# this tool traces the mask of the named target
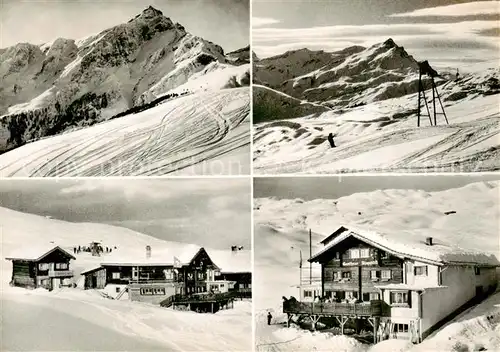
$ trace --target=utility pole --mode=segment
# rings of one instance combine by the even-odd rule
[[[310,228],[309,231],[309,258],[312,258],[312,233]],[[313,262],[309,261],[310,275],[310,284],[312,284],[312,263]]]

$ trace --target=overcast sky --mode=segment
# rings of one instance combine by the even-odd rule
[[[465,71],[472,70],[476,67],[497,67],[499,63],[499,52],[500,48],[499,33],[500,1],[430,0],[396,1],[392,0],[302,0],[253,0],[253,49],[259,57],[265,57],[280,54],[287,51],[306,47],[312,50],[334,51],[353,45],[369,46],[392,38],[418,60],[427,59],[437,67],[460,67]]]
[[[311,200],[319,198],[334,199],[360,192],[369,192],[381,189],[411,189],[422,190],[430,192],[462,187],[470,183],[495,180],[500,180],[500,175],[439,175],[377,176],[340,176],[318,177],[292,177],[254,178],[254,198],[267,197],[275,197],[281,199],[293,199],[300,198],[304,200]]]
[[[101,31],[118,24],[127,22],[141,12],[150,5],[162,11],[164,15],[181,24],[190,32],[222,46],[225,51],[232,51],[249,45],[249,0],[107,0],[103,1],[89,0],[49,0],[45,1],[35,0],[0,0],[0,48],[7,47],[20,42],[26,42],[37,44],[48,42],[60,37],[78,39]]]
[[[24,212],[47,216],[73,222],[89,222],[111,224],[128,228],[162,239],[197,244],[202,246],[227,248],[231,245],[242,245],[250,249],[251,239],[251,218],[251,184],[248,178],[218,179],[214,178],[200,179],[190,179],[100,179],[78,180],[72,179],[22,180],[0,180],[0,206]]]

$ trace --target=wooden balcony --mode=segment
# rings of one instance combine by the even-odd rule
[[[74,275],[73,271],[71,270],[50,270],[48,272],[48,276],[51,278],[70,277],[73,277]]]
[[[165,300],[159,304],[163,307],[168,307],[174,304],[204,303],[221,302],[230,300],[234,300],[237,296],[237,292],[229,292],[225,293],[205,294],[180,295],[173,295],[169,297]]]
[[[293,300],[288,300],[283,303],[283,312],[293,314],[304,314],[327,315],[339,315],[362,316],[390,316],[390,308],[384,301],[378,300],[373,300],[368,303],[321,303],[301,302]]]

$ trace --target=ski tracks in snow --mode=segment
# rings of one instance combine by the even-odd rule
[[[163,175],[175,172],[182,174],[182,169],[207,161],[213,161],[223,155],[230,158],[231,153],[250,144],[250,127],[249,123],[250,103],[249,88],[239,88],[199,94],[176,99],[140,113],[129,115],[84,129],[67,133],[28,144],[0,156],[0,176],[36,176],[40,177],[75,176],[120,176]],[[202,171],[203,175],[211,172]]]

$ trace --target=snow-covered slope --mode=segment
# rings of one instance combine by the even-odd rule
[[[260,351],[274,351],[325,350],[365,351],[365,347],[345,337],[331,336],[320,333],[313,334],[292,328],[290,332],[279,326],[268,327],[265,323],[265,317],[268,311],[272,312],[276,324],[285,321],[286,316],[281,313],[282,296],[298,296],[300,249],[303,254],[304,263],[303,276],[308,276],[308,264],[309,242],[308,229],[312,230],[313,255],[323,247],[319,242],[342,225],[349,224],[379,232],[401,233],[403,243],[421,240],[421,236],[431,232],[433,238],[467,250],[478,251],[500,258],[498,223],[500,216],[499,181],[468,184],[464,187],[437,192],[428,192],[416,190],[387,190],[355,194],[337,199],[319,199],[308,201],[287,199],[259,198],[254,202],[255,248],[255,269],[254,298],[257,324],[256,341]],[[489,313],[489,308],[479,322],[467,323],[464,318],[460,327],[474,325],[487,330],[484,335],[491,335],[494,330],[498,331],[499,319],[495,320],[489,327],[482,323]],[[431,348],[432,336],[425,346]],[[455,342],[458,334],[450,333]],[[457,213],[447,215],[444,213],[452,210]],[[451,351],[445,348],[439,351]]]
[[[22,43],[0,51],[0,116],[0,146],[0,152],[14,148],[32,139],[60,133],[70,128],[86,126],[105,120],[132,107],[148,103],[189,82],[190,86],[184,87],[183,93],[208,89],[218,89],[226,84],[231,85],[233,77],[241,75],[241,71],[249,70],[249,63],[241,67],[241,63],[233,64],[233,56],[227,61],[222,47],[204,39],[188,33],[183,26],[164,16],[162,12],[150,6],[130,21],[105,30],[100,33],[78,40],[60,38],[40,46]],[[211,73],[218,76],[217,87],[211,87],[208,80],[193,89],[192,80],[196,81],[202,72],[210,66]]]
[[[78,273],[107,261],[111,261],[126,257],[145,258],[145,246],[150,244],[153,253],[181,253],[192,247],[183,243],[164,241],[130,230],[109,225],[85,223],[71,223],[15,211],[0,207],[0,232],[2,240],[2,251],[0,293],[2,308],[2,333],[1,350],[92,351],[208,351],[247,351],[251,349],[251,302],[236,302],[234,309],[211,314],[199,314],[192,312],[181,312],[137,302],[108,300],[92,290],[85,291],[80,288],[57,289],[51,292],[10,287],[12,262],[3,259],[15,254],[21,248],[33,248],[59,245],[73,254],[74,246],[87,245],[92,241],[101,241],[103,246],[114,248],[112,253],[106,253],[99,257],[94,257],[85,252],[75,254],[76,260],[71,261],[71,268],[75,273],[75,280],[81,284],[82,278]],[[250,267],[250,251],[241,251],[235,256],[228,250],[205,249],[222,269]],[[51,324],[40,324],[38,318],[43,315]],[[167,261],[173,258],[163,258]]]
[[[113,175],[124,176],[177,174],[188,175],[196,174],[211,175],[245,174],[249,172],[250,158],[250,120],[249,116],[250,106],[249,88],[243,88],[216,90],[177,98],[136,114],[132,114],[71,132],[33,142],[0,155],[0,176],[109,176]]]
[[[267,174],[282,173],[327,173],[369,171],[440,172],[492,171],[500,168],[498,148],[499,143],[498,130],[500,80],[498,67],[477,72],[463,73],[457,80],[454,74],[443,72],[435,80],[443,102],[449,125],[443,115],[437,115],[437,127],[432,127],[427,116],[421,116],[421,127],[417,129],[417,99],[419,70],[417,61],[402,48],[390,39],[367,48],[357,46],[331,53],[303,50],[292,51],[279,56],[258,60],[254,64],[254,83],[268,87],[254,89],[254,166],[257,173]],[[433,109],[429,78],[424,76],[424,84],[432,115]],[[336,147],[332,150],[327,140],[328,133],[333,133]],[[442,113],[438,101],[435,110]]]
[[[484,72],[465,75],[457,81],[450,81],[438,88],[442,93],[442,97],[449,124],[447,125],[442,115],[437,116],[438,126],[430,126],[429,117],[421,117],[421,127],[417,127],[416,104],[418,94],[410,94],[397,98],[387,99],[348,109],[330,111],[304,117],[254,125],[254,165],[256,173],[324,173],[366,171],[450,172],[492,171],[500,168],[499,139],[499,76],[500,70],[492,69]],[[333,150],[327,140],[328,133],[333,133],[336,146]]]

